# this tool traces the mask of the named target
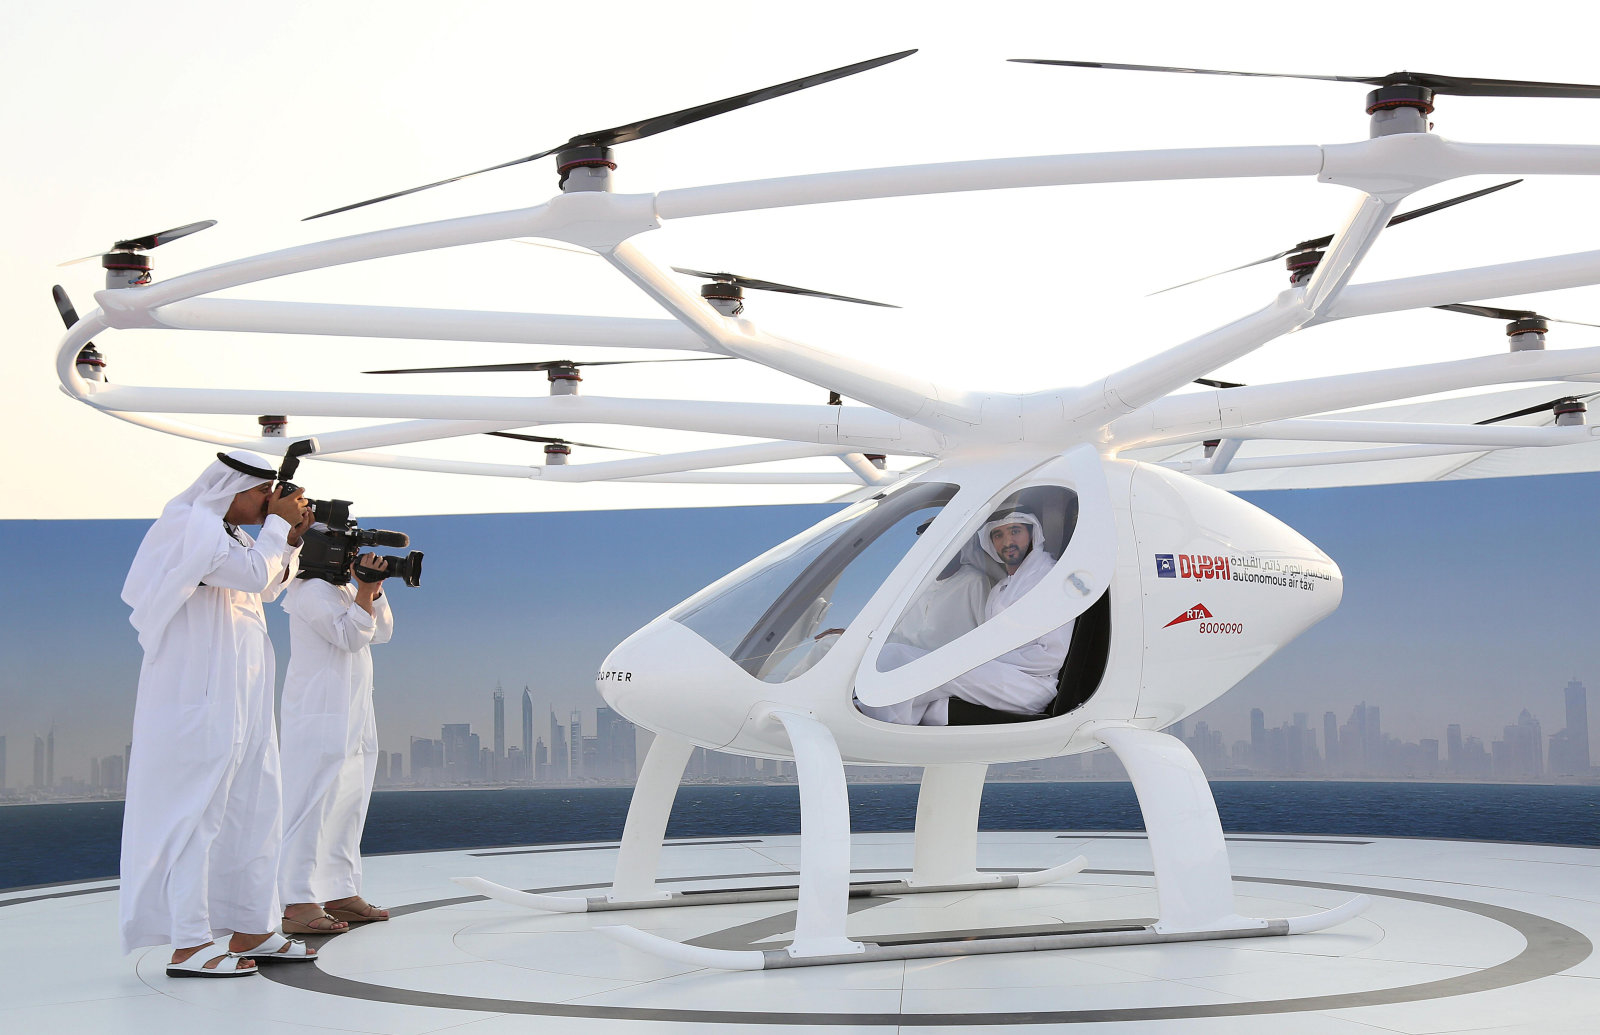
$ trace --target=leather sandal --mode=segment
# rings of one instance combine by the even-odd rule
[[[327,915],[336,920],[351,924],[360,924],[387,921],[389,918],[382,909],[358,898],[359,903],[364,909],[356,909],[325,907]]]
[[[281,919],[281,929],[286,934],[315,935],[329,935],[341,933],[348,929],[348,924],[343,921],[324,912],[314,917],[309,922],[297,921],[286,916]],[[317,926],[325,921],[325,925]]]

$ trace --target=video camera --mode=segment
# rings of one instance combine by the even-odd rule
[[[349,515],[350,500],[307,500],[315,521],[327,527],[307,529],[302,538],[298,578],[321,578],[334,585],[348,584],[352,570],[362,582],[378,582],[388,578],[400,578],[408,587],[420,586],[423,553],[412,550],[406,556],[384,555],[379,558],[388,562],[387,569],[380,571],[352,564],[364,547],[378,546],[403,548],[409,546],[409,537],[401,532],[377,529],[361,529]],[[291,444],[278,473],[280,495],[288,495],[300,488],[287,480],[295,473],[301,457],[315,450],[315,441],[308,439]]]

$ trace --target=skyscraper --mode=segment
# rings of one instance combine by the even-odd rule
[[[448,780],[466,782],[480,778],[480,763],[478,737],[470,732],[470,724],[446,724],[442,726],[441,739],[443,743],[442,768]]]
[[[505,758],[505,702],[503,688],[498,682],[493,692],[493,753],[495,772],[489,775],[496,779],[503,778]]]
[[[102,785],[105,789],[114,793],[125,793],[125,783],[124,760],[121,755],[112,755],[103,759],[101,763],[101,775]]]
[[[1549,738],[1549,767],[1552,775],[1588,775],[1591,765],[1586,695],[1586,689],[1582,683],[1572,679],[1564,690],[1566,724],[1564,729]]]
[[[1540,724],[1527,709],[1522,709],[1516,724],[1504,727],[1502,740],[1494,743],[1495,776],[1501,778],[1537,778],[1543,775],[1543,738]]]
[[[34,789],[42,789],[46,786],[45,782],[45,747],[43,738],[35,734],[33,748],[33,762],[32,785]]]
[[[53,724],[47,734],[46,747],[45,780],[44,787],[54,787],[54,756],[55,752],[54,729]]]
[[[557,781],[563,781],[569,778],[567,741],[564,728],[558,721],[553,707],[549,713],[550,751],[550,779]]]
[[[5,791],[7,786],[6,779],[6,737],[0,734],[0,792]]]
[[[1590,735],[1587,711],[1586,692],[1584,685],[1576,680],[1571,680],[1564,691],[1566,720],[1566,729],[1571,737],[1576,762],[1581,773],[1591,766]]]
[[[584,778],[584,756],[583,747],[584,741],[582,732],[581,713],[575,709],[570,715],[569,745],[570,777],[575,780]]]
[[[534,752],[533,719],[533,707],[530,690],[525,686],[521,701],[521,729],[522,773],[516,775],[523,779],[531,781],[536,777],[533,766]]]
[[[1324,752],[1327,773],[1331,775],[1339,771],[1342,760],[1339,755],[1339,745],[1338,724],[1336,714],[1332,711],[1326,711],[1323,718],[1323,736]]]

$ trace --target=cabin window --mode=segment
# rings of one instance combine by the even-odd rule
[[[1058,560],[1077,527],[1078,494],[1062,485],[1038,485],[1011,492],[987,509],[977,526],[954,545],[924,582],[890,632],[877,663],[878,671],[890,671],[953,641],[984,623],[990,589],[1008,576],[1005,566],[984,548],[981,539],[986,523],[1017,510],[1037,517],[1043,530],[1042,550]],[[901,644],[903,649],[888,649],[893,644]],[[1032,544],[1032,550],[1041,549],[1041,544]]]
[[[956,494],[958,486],[944,483],[913,483],[845,510],[779,546],[671,611],[667,616],[688,627],[754,675],[770,682],[785,682],[810,668],[837,641],[838,633],[851,622],[917,540],[919,533]]]

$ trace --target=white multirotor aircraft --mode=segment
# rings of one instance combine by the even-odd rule
[[[608,704],[657,735],[640,771],[610,892],[589,898],[526,894],[473,877],[461,882],[495,899],[543,910],[597,911],[798,898],[795,938],[783,951],[734,951],[684,945],[628,927],[611,928],[624,941],[678,960],[733,969],[1307,932],[1354,917],[1364,899],[1307,917],[1259,919],[1236,914],[1222,831],[1205,776],[1183,744],[1159,731],[1212,701],[1340,603],[1338,566],[1297,532],[1226,491],[1600,470],[1600,448],[1583,406],[1600,374],[1600,348],[1544,350],[1547,317],[1469,301],[1600,283],[1600,250],[1353,286],[1350,279],[1385,226],[1489,191],[1399,214],[1409,194],[1465,175],[1600,174],[1600,146],[1460,143],[1434,136],[1427,120],[1435,94],[1596,98],[1600,88],[1400,73],[1372,78],[1310,76],[1370,85],[1371,138],[1345,144],[1217,148],[1025,157],[836,172],[637,194],[610,191],[615,145],[893,62],[909,50],[570,141],[505,165],[556,157],[561,191],[541,205],[373,232],[267,253],[152,283],[148,250],[210,223],[119,242],[103,258],[108,285],[81,321],[56,289],[67,330],[56,364],[64,390],[83,403],[135,424],[219,445],[371,466],[541,480],[847,484],[853,505],[721,579],[632,635],[607,658],[596,682]],[[1311,177],[1361,195],[1341,230],[1285,251],[1292,283],[1261,309],[1083,385],[1008,392],[967,392],[774,336],[742,316],[744,288],[823,294],[727,273],[684,272],[711,281],[696,295],[634,243],[666,221],[800,205],[1071,184],[1268,176]],[[130,327],[685,350],[762,365],[864,404],[799,405],[581,396],[573,360],[448,369],[545,369],[550,397],[325,392],[107,384],[94,338]],[[987,765],[1089,751],[1111,747],[1133,778],[1154,856],[1160,918],[1147,925],[979,940],[860,942],[845,935],[849,897],[1036,886],[1074,873],[1082,858],[1039,872],[997,876],[977,870],[977,814]],[[309,270],[411,253],[525,237],[564,242],[601,255],[672,317],[659,320],[247,300],[215,293]],[[803,815],[799,887],[667,893],[656,883],[657,856],[679,779],[694,746],[796,762]],[[1285,335],[1325,321],[1438,306],[1507,320],[1511,349],[1496,355],[1250,387],[1206,380],[1208,374]],[[570,465],[571,440],[544,436],[547,463],[535,467],[382,453],[392,446],[548,425],[605,424],[761,438],[756,444]],[[1071,623],[1075,624],[1053,705],[1033,716],[952,705],[950,726],[901,726],[870,718],[857,707],[902,703]],[[921,643],[931,605],[958,574],[997,577],[969,547],[989,519],[1019,509],[1038,515],[1053,566],[1031,591],[993,618]],[[844,764],[923,765],[912,874],[904,880],[851,884]],[[260,414],[266,437],[247,440],[174,419],[173,414]],[[287,416],[375,422],[307,437],[279,435]],[[838,457],[844,468],[810,473],[738,468],[809,457]],[[1144,66],[1091,66],[1167,72],[1238,74]],[[911,661],[886,645],[919,646]]]

